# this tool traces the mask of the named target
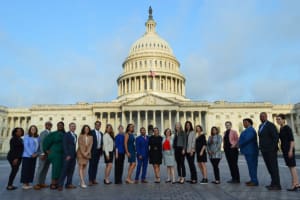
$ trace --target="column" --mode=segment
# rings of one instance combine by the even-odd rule
[[[146,80],[147,86],[146,90],[148,91],[150,89],[149,85],[150,87],[149,82],[149,78],[150,77],[146,76]]]
[[[171,110],[169,110],[169,127],[172,131],[172,121]]]
[[[294,134],[295,134],[295,127],[294,122],[293,113],[290,114],[291,118],[291,127]]]
[[[203,128],[202,124],[202,120],[201,111],[198,111],[199,121],[199,123]]]
[[[124,80],[125,86],[125,93],[126,95],[128,91],[126,90],[128,89],[127,86],[127,79]]]
[[[142,76],[140,76],[140,91],[144,91],[144,82]]]
[[[186,111],[184,111],[184,123],[187,121],[186,116]]]
[[[171,77],[170,81],[171,87],[171,91],[170,92],[174,93],[174,87],[173,78]]]
[[[156,127],[156,112],[157,111],[153,110],[153,127]]]
[[[163,110],[161,110],[161,130],[165,129],[164,128],[164,119]]]
[[[102,112],[98,114],[100,115],[100,120],[102,123],[103,119],[103,112]]]
[[[128,79],[129,85],[128,92],[131,93],[132,92],[131,89],[132,89],[131,86],[131,78]]]
[[[195,127],[194,113],[194,111],[191,111],[191,121]]]
[[[162,91],[161,84],[161,76],[159,76],[159,91]]]
[[[299,117],[296,112],[296,121],[297,133],[295,134],[299,134],[300,132],[300,126]]]
[[[126,116],[125,115],[125,111],[122,111],[121,114],[122,115],[121,118],[121,124],[125,127],[126,127],[125,123],[126,121],[125,120]]]
[[[134,92],[137,92],[137,77],[134,77]]]
[[[179,111],[176,111],[176,122],[179,122]]]
[[[113,113],[115,114],[115,124],[114,122],[115,126],[114,124],[115,128],[114,130],[115,130],[116,133],[117,131],[118,126],[117,128],[118,124],[117,123],[117,118],[118,112]]]
[[[140,129],[140,111],[137,111],[137,131],[141,130]]]
[[[145,111],[145,125],[147,127],[145,127],[147,131],[148,127],[148,111]]]
[[[129,114],[129,123],[132,123],[132,111],[130,111]]]
[[[110,112],[108,112],[107,115],[107,121],[106,119],[107,124],[110,124]]]

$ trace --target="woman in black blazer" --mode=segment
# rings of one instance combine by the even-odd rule
[[[7,190],[14,190],[18,187],[13,186],[13,182],[17,173],[19,169],[19,167],[22,161],[22,156],[24,148],[23,143],[23,141],[21,137],[24,135],[24,131],[22,128],[18,127],[16,128],[14,128],[12,132],[12,137],[10,141],[10,149],[7,155],[7,159],[9,162],[11,166],[11,172],[9,178],[8,184],[7,186]]]

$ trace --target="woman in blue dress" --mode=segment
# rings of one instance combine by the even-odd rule
[[[128,174],[126,179],[126,183],[129,184],[135,183],[134,182],[131,178],[131,177],[136,165],[136,155],[135,144],[134,129],[134,125],[132,124],[128,124],[126,130],[125,138],[124,141],[125,151],[128,158],[129,167],[128,168]]]

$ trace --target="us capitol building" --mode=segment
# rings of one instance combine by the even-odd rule
[[[143,126],[147,128],[150,124],[159,128],[162,135],[164,129],[169,127],[173,129],[175,122],[180,121],[183,125],[186,120],[192,121],[193,125],[200,123],[208,134],[211,126],[218,126],[222,133],[225,129],[224,122],[230,120],[233,124],[233,128],[241,132],[243,129],[242,119],[248,117],[253,119],[256,130],[260,124],[259,117],[259,113],[263,111],[268,113],[269,120],[274,122],[276,114],[281,113],[287,114],[287,122],[293,129],[297,147],[300,151],[300,104],[293,104],[277,105],[267,102],[247,102],[237,103],[222,101],[211,102],[201,101],[192,101],[185,97],[185,86],[186,80],[184,76],[180,71],[180,63],[176,58],[170,45],[156,33],[156,23],[153,18],[150,6],[148,21],[145,23],[146,31],[143,36],[132,45],[128,56],[122,64],[123,72],[117,79],[118,89],[118,98],[110,102],[82,103],[67,105],[33,105],[28,108],[14,108],[0,107],[0,152],[4,153],[8,151],[11,132],[14,127],[23,127],[26,131],[31,124],[37,125],[39,132],[43,130],[45,121],[53,121],[55,131],[57,121],[63,121],[67,124],[74,121],[77,125],[77,134],[80,130],[82,125],[87,124],[93,127],[94,122],[99,119],[102,123],[101,131],[104,131],[106,124],[109,123],[113,125],[115,132],[120,124],[125,126],[129,123],[134,123],[136,127],[136,132],[139,132],[139,128]]]

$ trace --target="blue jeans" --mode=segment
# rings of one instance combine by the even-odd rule
[[[148,157],[142,157],[142,159],[139,159],[138,155],[137,157],[137,166],[135,180],[139,180],[139,179],[141,168],[142,166],[142,175],[141,180],[145,180],[146,179],[146,175],[148,163]]]
[[[248,169],[250,178],[251,178],[251,182],[256,183],[254,184],[259,184],[258,182],[257,173],[258,159],[258,155],[256,154],[245,154],[245,158],[247,162]]]

